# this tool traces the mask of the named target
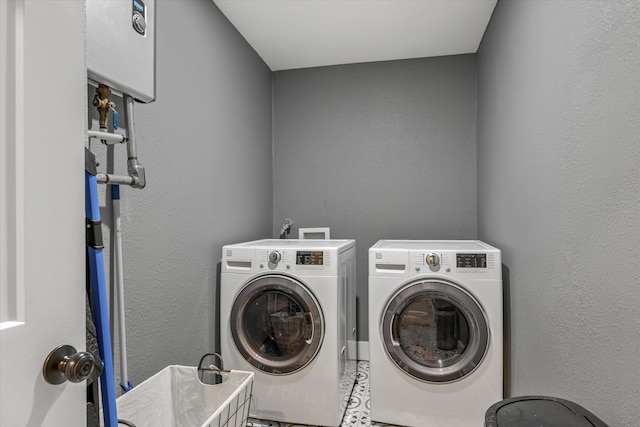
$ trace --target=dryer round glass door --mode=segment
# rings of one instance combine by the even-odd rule
[[[382,318],[382,334],[386,351],[399,368],[415,378],[428,382],[441,383],[457,381],[473,372],[483,359],[488,349],[489,341],[489,330],[485,314],[477,300],[460,286],[442,281],[425,280],[410,283],[393,296],[387,305]]]
[[[287,276],[267,275],[253,280],[244,287],[235,300],[232,308],[230,321],[232,337],[237,348],[246,360],[259,370],[272,374],[287,374],[300,370],[313,360],[322,343],[324,323],[321,308],[314,297],[303,284]]]

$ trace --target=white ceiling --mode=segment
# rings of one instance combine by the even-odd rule
[[[272,71],[343,64],[427,57],[471,53],[476,53],[497,0],[212,0],[266,63]]]

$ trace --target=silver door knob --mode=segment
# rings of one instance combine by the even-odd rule
[[[46,358],[43,368],[43,376],[48,383],[56,385],[69,381],[73,383],[78,383],[90,378],[96,366],[96,361],[92,354],[87,352],[77,352],[73,346],[67,345],[61,345],[53,350]]]

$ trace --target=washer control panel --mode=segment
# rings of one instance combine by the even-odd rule
[[[466,253],[456,253],[456,268],[461,269],[487,269],[487,254],[485,253],[472,254]]]
[[[412,265],[409,270],[411,274],[437,273],[464,276],[472,274],[479,277],[492,276],[500,271],[496,266],[500,264],[500,256],[491,252],[475,252],[435,251],[431,252],[423,251],[412,251],[410,259]]]
[[[256,274],[277,273],[294,274],[306,277],[330,277],[339,275],[345,268],[349,268],[343,260],[352,259],[355,251],[355,241],[342,239],[326,240],[263,239],[239,244],[225,245],[222,252],[221,273]]]
[[[321,266],[324,265],[324,251],[296,251],[296,265],[316,266],[317,265]]]

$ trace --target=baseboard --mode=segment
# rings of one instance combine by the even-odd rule
[[[369,361],[369,343],[364,341],[358,341],[357,344],[358,360],[365,361]]]

